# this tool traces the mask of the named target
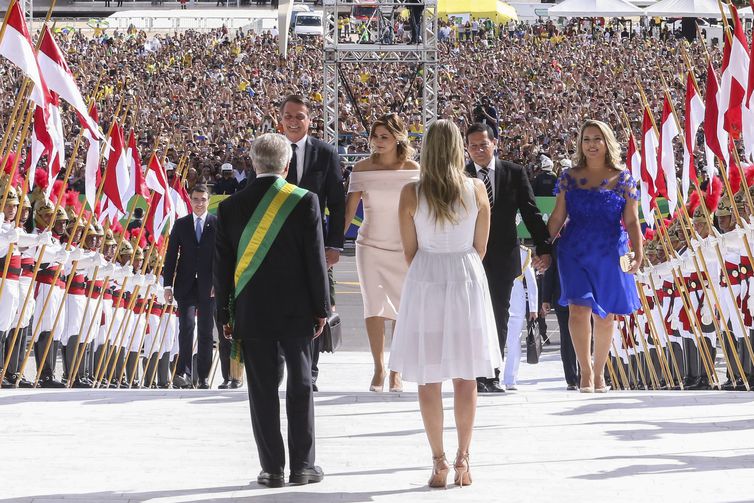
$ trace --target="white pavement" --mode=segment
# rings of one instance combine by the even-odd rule
[[[585,395],[565,391],[558,354],[550,350],[538,366],[522,364],[520,392],[479,397],[476,431],[471,451],[472,487],[429,490],[425,485],[432,465],[423,430],[414,386],[399,394],[365,392],[371,376],[371,358],[363,350],[322,356],[320,391],[316,396],[317,460],[327,474],[321,484],[267,490],[254,482],[259,466],[251,435],[247,391],[7,390],[0,392],[0,502],[104,501],[163,502],[368,502],[372,501],[565,502],[754,502],[754,392],[612,392],[605,395]],[[455,453],[451,393],[446,394],[447,453]]]

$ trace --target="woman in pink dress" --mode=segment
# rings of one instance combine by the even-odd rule
[[[404,124],[397,114],[390,114],[380,118],[372,125],[369,136],[372,155],[356,164],[350,177],[346,205],[346,230],[354,218],[359,202],[363,201],[364,217],[356,242],[356,262],[363,301],[365,322],[374,364],[374,372],[369,390],[377,392],[383,391],[387,373],[384,360],[385,328],[387,320],[397,320],[401,289],[408,267],[404,259],[399,228],[398,210],[401,190],[405,184],[419,179],[418,164],[411,159],[414,152],[410,145],[408,133]],[[389,391],[402,392],[401,376],[396,372],[390,372]]]

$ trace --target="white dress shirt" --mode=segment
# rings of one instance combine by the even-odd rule
[[[496,160],[493,155],[491,162],[485,167],[489,170],[488,173],[488,177],[492,186],[493,198],[493,203],[496,198],[496,188],[495,177],[496,175],[495,170]],[[483,178],[480,171],[485,168],[475,163],[474,164],[477,174],[477,178],[481,180]]]

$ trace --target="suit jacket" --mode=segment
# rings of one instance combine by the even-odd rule
[[[329,311],[329,287],[324,252],[319,201],[315,193],[308,192],[288,216],[258,269],[235,301],[234,310],[234,334],[237,339],[278,339],[290,337],[313,336],[314,318],[327,318]],[[215,254],[214,282],[219,323],[226,324],[230,317],[230,308],[235,289],[234,282],[237,252],[241,236],[253,213],[266,192],[276,179],[275,177],[262,177],[249,182],[246,188],[221,202],[218,208],[218,225]]]
[[[179,301],[186,299],[191,292],[194,281],[197,281],[197,290],[198,300],[207,300],[211,297],[213,262],[217,221],[216,216],[206,213],[201,240],[197,244],[193,213],[176,220],[171,232],[162,272],[165,286],[173,285],[173,295]]]
[[[329,209],[329,216],[327,220],[327,227],[323,234],[326,247],[342,249],[344,244],[345,204],[345,194],[342,174],[339,157],[335,148],[328,144],[309,135],[305,146],[303,175],[298,186],[313,192],[318,196],[322,220],[325,220],[325,208]]]
[[[520,212],[523,220],[534,241],[537,255],[550,254],[551,248],[548,243],[549,233],[539,210],[530,184],[523,166],[496,158],[495,171],[495,200],[491,215],[490,233],[484,263],[489,283],[512,281],[521,274],[519,243],[516,226],[516,213]],[[473,161],[466,164],[466,171],[469,176],[477,178],[477,173]]]

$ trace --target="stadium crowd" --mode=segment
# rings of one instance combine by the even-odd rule
[[[652,28],[630,32],[619,25],[607,27],[571,24],[562,29],[551,23],[495,25],[480,19],[478,30],[443,25],[440,31],[439,115],[456,121],[463,129],[470,123],[486,119],[500,137],[499,156],[526,165],[532,178],[541,164],[541,153],[557,164],[574,153],[577,125],[589,116],[599,116],[619,129],[621,107],[628,113],[638,130],[641,117],[640,99],[635,80],[639,79],[658,114],[663,90],[657,72],[663,72],[672,89],[677,109],[682,113],[684,63],[679,52],[684,40]],[[129,114],[144,149],[150,148],[157,133],[167,137],[177,151],[189,150],[191,157],[188,181],[213,184],[221,177],[221,166],[230,162],[238,179],[252,167],[247,149],[255,135],[279,129],[277,110],[281,97],[293,93],[305,94],[315,105],[312,134],[322,137],[321,43],[292,37],[287,58],[280,58],[275,34],[220,30],[206,32],[188,31],[158,35],[133,30],[106,33],[95,38],[75,31],[57,37],[85,94],[90,93],[102,72],[103,77],[96,101],[103,122],[113,115],[121,85],[130,98]],[[388,111],[396,111],[404,118],[414,139],[422,134],[420,111],[421,71],[408,65],[350,67],[345,73],[364,121],[344,93],[340,93],[340,134],[348,152],[367,152],[365,126]],[[16,72],[5,61],[0,62],[1,116],[10,114],[18,79],[5,77]],[[704,52],[697,42],[687,46],[701,86],[704,82]],[[83,177],[83,165],[74,174],[74,183]],[[712,49],[712,57],[719,61],[719,50]]]

